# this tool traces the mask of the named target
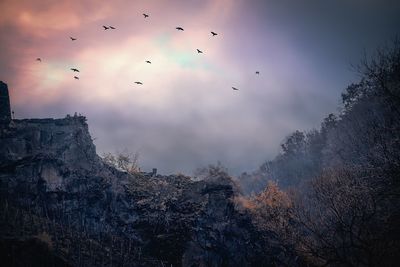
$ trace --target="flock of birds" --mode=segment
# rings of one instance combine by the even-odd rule
[[[104,25],[102,26],[104,30],[114,30],[117,28],[113,26],[106,26]],[[80,72],[79,69],[75,68],[70,68],[71,71],[79,73]],[[184,28],[180,27],[176,27],[175,29],[179,31],[184,31]],[[219,35],[216,32],[212,31],[211,30],[212,37]],[[199,49],[196,49],[198,54],[203,54],[203,51]],[[141,14],[143,15],[145,19],[149,17],[149,15],[145,13]],[[143,85],[143,83],[139,81],[136,81],[135,84],[139,85]],[[71,41],[75,41],[78,39],[71,36],[70,37]],[[79,75],[78,77],[77,74],[74,76],[73,77],[74,79],[79,80]],[[148,60],[146,60],[145,63],[152,64],[152,62]],[[35,59],[39,62],[42,62],[42,59],[40,58]],[[260,73],[258,70],[254,73],[257,75],[261,74]],[[238,88],[234,87],[232,87],[232,90],[239,90]]]

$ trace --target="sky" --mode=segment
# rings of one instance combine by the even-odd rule
[[[139,164],[144,171],[154,167],[164,174],[180,173],[191,174],[196,168],[220,161],[233,175],[253,170],[279,153],[280,144],[285,136],[296,130],[308,130],[319,127],[321,120],[330,113],[338,111],[341,91],[359,78],[349,65],[357,63],[366,51],[369,55],[379,46],[383,46],[400,34],[400,2],[392,0],[339,0],[335,1],[313,0],[119,0],[112,1],[90,0],[40,0],[0,0],[0,79],[9,85],[12,107],[16,118],[61,118],[77,112],[87,117],[90,131],[99,154],[124,150],[139,154]],[[71,68],[80,69],[79,73],[71,72]],[[103,25],[117,28],[104,30]],[[175,27],[182,27],[185,31],[177,31]],[[211,31],[217,32],[218,36],[212,36]],[[143,85],[134,84],[139,80]],[[200,55],[196,49],[203,51]]]

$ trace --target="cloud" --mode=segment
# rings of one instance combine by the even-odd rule
[[[155,1],[98,1],[92,0],[70,1],[17,1],[5,0],[0,3],[3,15],[0,19],[0,79],[8,83],[11,90],[12,104],[17,117],[63,117],[68,113],[79,112],[87,116],[99,153],[127,149],[141,153],[140,163],[146,170],[157,166],[161,172],[190,172],[197,167],[220,160],[235,173],[255,168],[263,161],[276,155],[281,140],[293,130],[317,127],[324,116],[335,110],[340,92],[355,76],[347,70],[349,59],[356,59],[361,55],[364,42],[370,47],[395,31],[397,3],[384,8],[376,2],[340,1],[331,4],[330,8],[323,7],[318,1],[285,2],[224,0],[216,1]],[[116,30],[104,30],[101,25],[114,26]],[[363,31],[365,25],[374,25],[369,32]],[[174,29],[180,25],[186,30],[180,33]],[[215,38],[210,35],[211,30],[219,33]],[[148,13],[151,17],[144,19],[141,13]],[[72,67],[80,69],[79,73],[71,72]],[[135,81],[143,81],[143,86],[135,85]],[[204,54],[197,54],[196,48],[203,50]],[[74,36],[78,40],[71,42],[69,36]],[[232,85],[241,90],[233,92]],[[78,75],[80,79],[75,81],[73,75]],[[144,60],[151,60],[153,64],[147,64]],[[38,56],[43,62],[35,61]],[[261,75],[254,75],[257,69]]]

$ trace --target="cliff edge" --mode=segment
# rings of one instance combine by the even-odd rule
[[[235,208],[234,199],[238,191],[230,178],[222,175],[195,182],[188,177],[180,175],[162,176],[153,176],[142,174],[132,175],[109,166],[97,155],[84,116],[68,116],[62,119],[33,119],[13,120],[0,126],[0,250],[7,266],[26,266],[17,259],[23,257],[30,259],[34,267],[39,253],[45,249],[46,255],[51,253],[50,260],[42,262],[36,266],[54,266],[54,261],[66,266],[271,266],[274,262],[272,250],[266,255],[266,245],[262,241],[248,214]],[[17,251],[25,251],[29,244],[36,244],[31,254],[23,256]],[[15,248],[10,252],[8,248]]]

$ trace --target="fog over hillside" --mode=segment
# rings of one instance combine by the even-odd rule
[[[127,149],[140,154],[140,164],[147,170],[156,167],[166,173],[183,172],[189,174],[198,167],[221,161],[235,174],[255,169],[263,162],[277,155],[283,137],[297,129],[304,130],[318,127],[321,120],[330,113],[337,112],[338,96],[349,83],[357,80],[357,75],[349,69],[350,63],[356,63],[363,57],[363,48],[370,52],[398,34],[400,4],[396,1],[337,1],[330,3],[315,1],[236,1],[230,0],[210,1],[92,1],[15,1],[7,0],[0,3],[3,15],[0,21],[0,79],[9,83],[16,118],[62,117],[77,112],[86,115],[99,153]],[[79,80],[74,80],[70,68],[80,68]],[[116,30],[104,30],[103,26],[114,26]],[[142,81],[144,86],[137,86],[134,81]],[[186,30],[178,32],[176,26],[181,26]],[[43,60],[40,64],[35,60],[39,56]],[[196,48],[205,52],[197,55]],[[217,32],[218,36],[211,36],[211,31]],[[232,92],[232,86],[241,90]],[[141,13],[149,13],[146,19]]]

